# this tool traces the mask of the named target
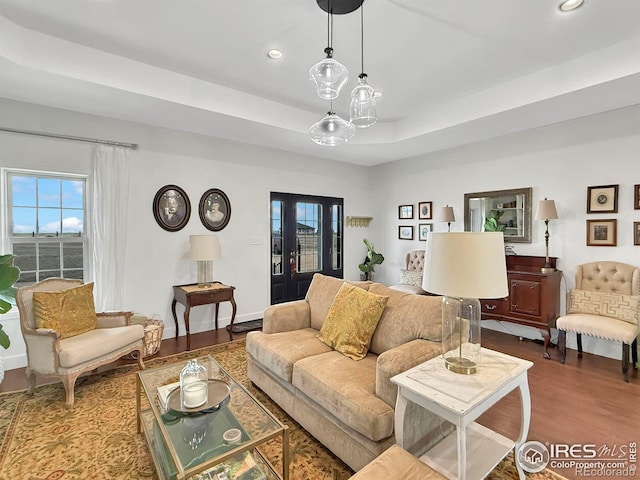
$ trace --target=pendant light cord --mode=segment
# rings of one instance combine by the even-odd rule
[[[364,0],[360,7],[361,13],[361,74],[364,74],[364,32],[363,34],[364,26],[363,16]]]

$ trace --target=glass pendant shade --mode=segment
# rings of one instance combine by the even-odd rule
[[[374,90],[367,82],[367,75],[362,73],[359,77],[358,84],[353,90],[351,95],[350,114],[351,123],[358,128],[365,128],[373,125],[377,122],[376,105],[374,97]]]
[[[355,128],[353,124],[343,119],[331,111],[326,116],[318,122],[311,126],[309,130],[309,134],[312,140],[319,145],[328,146],[337,146],[345,143],[355,135]]]
[[[348,69],[329,55],[326,58],[312,66],[309,71],[309,78],[314,85],[319,97],[326,100],[331,100],[337,98],[341,90],[348,81]]]

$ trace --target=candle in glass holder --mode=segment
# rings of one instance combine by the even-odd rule
[[[196,408],[206,403],[208,398],[208,386],[206,382],[197,381],[199,382],[195,382],[189,383],[183,386],[183,403],[186,408]]]

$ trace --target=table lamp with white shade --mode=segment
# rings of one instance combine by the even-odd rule
[[[443,295],[442,311],[443,335],[442,343],[445,366],[453,372],[467,374],[475,373],[480,361],[481,337],[481,307],[478,299],[503,298],[508,296],[508,291],[503,232],[437,232],[428,235],[422,288],[428,292]]]
[[[541,268],[542,273],[551,273],[556,270],[551,265],[549,258],[549,238],[550,236],[548,227],[549,223],[549,220],[558,219],[558,216],[554,200],[550,200],[545,197],[545,199],[538,202],[538,205],[535,220],[544,220],[545,224],[545,243],[546,247],[545,266]]]
[[[443,222],[447,222],[448,228],[449,233],[450,231],[450,226],[452,222],[455,222],[455,217],[453,209],[453,207],[447,205],[447,206],[442,207],[440,211],[440,221]]]
[[[213,260],[220,258],[221,249],[218,237],[214,235],[190,235],[190,249],[188,253],[188,258],[197,261],[197,278],[198,286],[204,288],[210,286],[212,282]]]

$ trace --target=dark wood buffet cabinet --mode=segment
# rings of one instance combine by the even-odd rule
[[[555,326],[555,321],[560,315],[560,286],[563,272],[556,270],[550,273],[542,273],[541,269],[545,264],[545,257],[510,255],[506,255],[506,261],[509,296],[503,299],[481,300],[482,319],[490,319],[510,322],[540,329],[544,340],[544,357],[549,358],[548,348],[550,343],[550,328]],[[550,257],[551,266],[555,268],[557,258]]]

